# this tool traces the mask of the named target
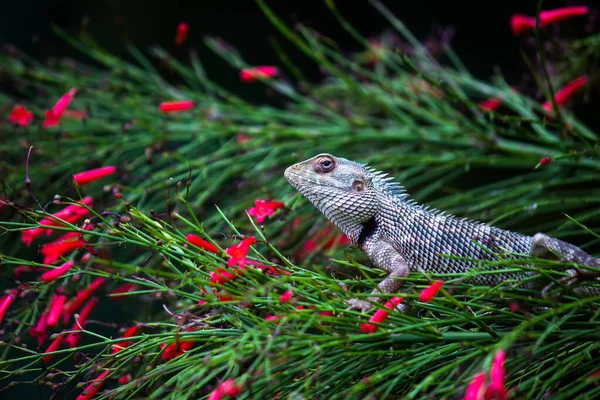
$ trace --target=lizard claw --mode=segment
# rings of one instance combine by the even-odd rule
[[[350,306],[345,310],[349,310],[360,309],[362,313],[364,313],[371,309],[372,305],[369,301],[356,299],[348,299],[350,300],[346,300],[346,303]]]
[[[569,275],[558,279],[559,284],[568,287],[566,288],[571,288],[580,282],[591,279],[597,277],[588,273],[592,271],[578,270],[568,270]],[[556,285],[555,282],[551,282],[542,289],[541,293],[543,298],[547,298],[550,291]]]

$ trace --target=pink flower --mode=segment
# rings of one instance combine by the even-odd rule
[[[78,173],[73,175],[73,180],[79,185],[84,185],[89,183],[100,179],[113,174],[117,171],[115,166],[108,166],[106,167],[98,168]]]
[[[275,211],[280,208],[284,208],[285,204],[281,202],[264,200],[255,200],[255,207],[248,209],[248,215],[255,216],[258,223],[262,223],[264,221],[265,217],[273,215]]]
[[[539,25],[541,29],[549,25],[571,18],[585,15],[589,12],[589,8],[584,6],[574,6],[568,7],[545,11],[541,11],[539,17]],[[513,35],[517,36],[527,31],[535,29],[536,21],[535,17],[531,17],[520,14],[516,14],[511,17],[510,24]]]
[[[67,272],[74,266],[74,262],[66,262],[61,266],[57,268],[44,272],[41,276],[41,280],[46,283],[49,283],[59,278],[65,274]]]
[[[420,292],[419,299],[422,302],[428,302],[434,298],[437,294],[441,288],[443,284],[443,281],[438,280]]]
[[[60,118],[71,102],[77,91],[75,88],[72,88],[64,95],[59,99],[51,110],[45,112],[46,118],[44,122],[44,128],[58,125]]]
[[[211,243],[193,234],[189,234],[186,236],[186,240],[192,244],[209,252],[218,253],[219,253],[219,249]]]
[[[92,383],[87,386],[84,390],[75,400],[88,400],[92,399],[97,392],[101,387],[106,377],[110,370],[106,370],[99,375],[96,379],[94,379]]]
[[[223,382],[214,390],[209,394],[208,400],[221,400],[225,396],[229,396],[231,397],[238,396],[241,392],[243,388],[241,385],[236,385],[233,379],[228,379]]]
[[[279,297],[279,301],[282,303],[289,302],[291,299],[293,295],[293,291],[289,290],[285,292]]]
[[[78,319],[72,326],[72,331],[67,336],[66,340],[67,345],[71,348],[77,347],[78,344],[82,337],[81,333],[81,329],[85,327],[90,315],[98,302],[98,297],[93,297],[83,308],[80,313]]]
[[[186,22],[182,22],[178,24],[178,25],[176,33],[175,44],[177,46],[179,46],[183,44],[189,33],[189,26]]]
[[[383,323],[388,316],[389,312],[382,309],[378,309],[369,320],[370,323],[362,323],[361,329],[363,333],[372,333],[376,331],[378,327],[371,323]],[[394,297],[384,304],[384,307],[388,309],[392,309],[399,304],[405,299],[401,297]]]
[[[507,396],[507,392],[505,387],[504,364],[505,359],[506,355],[503,350],[499,350],[495,355],[490,369],[490,382],[489,389],[494,396],[496,400],[504,400]]]
[[[27,126],[33,118],[33,113],[27,110],[25,106],[19,106],[15,106],[11,113],[9,117],[9,122],[18,124],[21,126]]]
[[[564,106],[572,96],[583,88],[587,84],[588,80],[587,76],[584,75],[570,82],[562,88],[556,92],[554,97],[557,107]],[[551,102],[547,101],[543,104],[543,108],[546,112],[551,113],[552,111],[552,106]]]
[[[130,382],[132,378],[131,374],[126,374],[128,375],[123,376],[118,379],[118,384],[120,385],[124,385]]]
[[[231,267],[237,265],[243,268],[246,263],[246,257],[250,246],[256,242],[256,238],[252,236],[242,240],[238,245],[233,245],[229,247],[225,252],[231,257],[228,261],[228,265]]]
[[[14,300],[16,296],[17,292],[17,290],[12,290],[10,293],[4,296],[0,299],[0,323],[1,323],[3,319],[6,312]]]
[[[486,377],[484,372],[480,372],[472,379],[469,385],[466,390],[463,400],[484,400],[485,388],[485,381]]]
[[[251,83],[260,80],[268,79],[274,77],[276,77],[279,73],[279,68],[272,66],[256,66],[258,67],[247,68],[243,69],[240,73],[240,78],[242,82],[247,83]]]
[[[64,339],[64,335],[60,334],[56,338],[45,351],[45,353],[48,353],[53,352],[59,350],[61,346]],[[50,354],[52,355],[47,355],[42,358],[42,363],[46,364],[51,361],[54,356],[54,355]]]
[[[518,36],[527,31],[535,29],[536,22],[535,18],[520,14],[516,14],[511,17],[510,22],[511,30],[514,36]]]
[[[188,100],[183,101],[179,101],[163,102],[159,105],[159,110],[164,113],[172,113],[184,111],[192,109],[195,105],[194,101]]]
[[[44,311],[41,315],[36,325],[30,328],[30,335],[37,339],[39,345],[41,345],[48,336],[47,331],[47,319],[48,313]]]

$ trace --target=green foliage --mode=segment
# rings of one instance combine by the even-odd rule
[[[289,28],[261,1],[257,2],[285,37],[328,72],[327,80],[311,87],[279,78],[262,82],[285,100],[285,108],[251,104],[209,80],[193,51],[187,63],[175,59],[162,49],[152,49],[153,61],[131,46],[135,66],[106,53],[89,38],[74,39],[57,32],[91,58],[93,66],[62,59],[45,66],[21,53],[0,56],[1,72],[11,83],[11,90],[0,94],[3,104],[27,104],[37,117],[33,125],[23,128],[3,123],[0,165],[7,205],[0,210],[0,264],[9,287],[27,287],[4,318],[0,367],[2,382],[43,384],[77,394],[76,382],[91,381],[103,369],[111,370],[98,398],[202,398],[228,377],[245,386],[240,398],[383,398],[458,398],[477,371],[488,370],[493,353],[506,349],[507,385],[515,398],[592,398],[600,389],[590,374],[597,369],[600,331],[597,320],[600,296],[580,299],[559,287],[546,300],[509,282],[494,288],[465,285],[463,276],[410,276],[402,290],[408,302],[417,306],[417,316],[393,312],[375,334],[362,334],[360,328],[369,316],[344,311],[346,299],[365,293],[385,276],[362,265],[359,252],[330,249],[322,243],[310,257],[298,256],[306,240],[326,228],[325,221],[286,183],[281,174],[286,166],[324,151],[390,171],[416,199],[447,212],[531,234],[542,231],[592,249],[600,240],[600,170],[598,135],[564,109],[557,121],[546,116],[539,101],[512,90],[499,76],[493,84],[473,78],[450,48],[445,49],[452,66],[437,61],[380,2],[372,2],[413,48],[411,55],[378,50],[376,67],[342,56],[334,42],[305,27]],[[113,354],[110,347],[123,341],[115,326],[101,334],[98,323],[85,326],[83,344],[73,349],[60,349],[46,370],[39,363],[49,342],[35,351],[26,330],[37,322],[54,290],[74,295],[97,276],[110,280],[106,292],[124,282],[135,283],[139,289],[127,294],[133,304],[145,304],[127,316],[142,327],[130,346]],[[51,203],[68,203],[85,195],[94,197],[92,232],[70,223],[56,229],[80,232],[97,254],[50,285],[37,278],[14,282],[12,271],[18,265],[47,268],[33,251],[19,243],[19,234],[60,208]],[[212,254],[188,245],[184,236],[192,231],[225,249],[244,236],[255,235],[258,240],[248,258],[258,265],[272,266],[291,274],[269,274],[254,268],[219,286],[211,282],[211,273],[227,264],[226,253]],[[63,117],[58,128],[42,128],[43,111],[72,86],[79,90],[69,109],[85,110],[85,119]],[[556,280],[568,266],[548,260],[505,260],[497,264],[516,271],[532,270]],[[287,208],[259,227],[244,212],[262,197],[286,202]],[[117,165],[117,175],[80,188],[72,183],[72,174],[104,165]],[[242,55],[214,37],[205,43],[237,69],[247,67]],[[435,278],[446,278],[445,291],[430,303],[419,303],[417,293]],[[160,114],[158,103],[173,100],[194,100],[195,110],[171,115]],[[194,348],[175,358],[163,361],[161,345],[193,339]],[[351,35],[372,52],[372,44],[353,29],[329,0],[328,5]],[[484,112],[477,103],[490,97],[500,98],[503,105],[498,112]],[[34,146],[27,169],[34,200],[24,182],[28,146]],[[597,38],[571,47],[586,56]],[[293,303],[282,303],[277,299],[285,290],[293,290]],[[233,296],[224,302],[209,291],[215,287]],[[131,373],[131,382],[117,387],[116,378]],[[551,157],[551,164],[539,165],[541,157]],[[265,321],[267,315],[280,316],[276,321]]]

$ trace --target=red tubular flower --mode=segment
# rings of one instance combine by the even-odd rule
[[[552,10],[544,11],[540,11],[540,27],[545,27],[552,24],[568,19],[579,16],[585,15],[589,12],[589,8],[584,6],[571,6]]]
[[[561,89],[557,91],[554,97],[557,107],[564,106],[572,96],[583,88],[587,84],[588,80],[587,76],[584,75],[570,82]],[[543,109],[548,113],[552,112],[552,106],[551,102],[547,101],[543,104]]]
[[[81,206],[84,205],[91,207],[93,200],[91,197],[87,196],[82,201],[77,204],[67,206],[62,210],[53,214],[50,217],[42,219],[39,223],[40,225],[49,227],[54,226],[61,226],[63,221],[73,224],[86,216],[89,212],[88,208]],[[22,231],[22,241],[28,246],[30,246],[33,240],[45,233],[49,236],[53,230],[40,227]]]
[[[443,281],[438,280],[420,292],[419,299],[422,302],[428,302],[434,298],[437,294],[441,288],[443,284]]]
[[[81,238],[79,232],[71,232],[62,236],[53,242],[43,245],[40,251],[44,256],[43,264],[51,264],[58,260],[62,256],[67,254],[77,249],[84,247],[88,243]]]
[[[51,327],[55,327],[58,321],[63,310],[63,306],[66,299],[66,296],[62,294],[55,294],[50,302],[50,307],[47,318],[46,322],[47,326]]]
[[[76,297],[65,306],[65,313],[70,315],[77,311],[86,301],[91,298],[93,294],[97,291],[106,280],[105,278],[99,277],[92,281],[87,288],[77,293]]]
[[[53,352],[59,350],[61,346],[64,339],[64,335],[60,334],[62,335],[57,336],[56,338],[45,351],[45,353],[48,353]],[[46,364],[51,361],[54,356],[53,354],[43,356],[42,361],[45,365]]]
[[[46,283],[49,283],[59,278],[65,274],[67,272],[74,266],[74,262],[66,262],[61,266],[57,268],[44,272],[41,276],[41,280]]]
[[[214,390],[209,394],[208,400],[219,400],[223,398],[223,396],[228,396],[232,397],[237,396],[242,392],[243,386],[235,384],[233,379],[228,379],[223,382]]]
[[[106,370],[99,375],[94,381],[87,386],[84,390],[75,400],[88,400],[92,399],[97,392],[101,387],[106,377],[110,370]]]
[[[510,20],[510,24],[511,30],[514,36],[518,36],[527,31],[535,29],[536,23],[536,18],[520,14],[517,14],[512,16]]]
[[[73,180],[79,185],[84,185],[95,181],[113,174],[117,171],[115,166],[108,166],[106,167],[98,168],[78,173],[73,175]]]
[[[490,382],[489,389],[494,396],[496,400],[504,400],[507,396],[507,392],[505,388],[504,363],[506,355],[504,351],[500,350],[495,354],[490,370]]]
[[[15,106],[11,113],[8,120],[12,123],[18,124],[21,126],[27,126],[33,118],[33,113],[27,110],[25,106],[20,106]]]
[[[175,45],[178,46],[182,45],[187,37],[189,33],[189,26],[186,22],[182,22],[180,23],[179,23],[177,28],[175,40]]]
[[[217,284],[222,284],[230,280],[235,279],[236,275],[228,271],[218,267],[217,271],[213,272],[210,273],[211,276],[210,283]],[[235,272],[238,272],[238,275],[240,270],[239,269]]]
[[[376,331],[378,327],[371,323],[383,323],[388,316],[389,312],[382,309],[378,309],[369,320],[370,323],[362,323],[361,329],[363,333],[372,333]],[[401,297],[394,297],[384,304],[384,307],[388,309],[392,309],[399,304],[405,299]]]
[[[114,301],[118,301],[125,297],[125,293],[131,292],[137,290],[138,286],[132,283],[127,282],[121,285],[114,289],[110,291],[111,297]]]
[[[546,165],[551,163],[552,161],[551,157],[543,157],[539,162],[540,165]]]
[[[242,240],[238,245],[234,245],[229,247],[225,252],[231,257],[228,261],[228,265],[231,267],[237,265],[243,268],[246,263],[246,259],[245,258],[248,252],[250,246],[256,242],[256,238],[252,236]]]
[[[133,343],[130,341],[123,341],[113,345],[112,352],[116,353],[125,348],[131,345]],[[136,335],[138,331],[138,329],[137,325],[135,325],[131,327],[124,333],[123,338],[128,338]]]
[[[494,111],[498,109],[501,105],[502,104],[502,100],[498,98],[490,98],[490,99],[483,101],[480,102],[479,105],[480,108],[487,111]]]
[[[485,381],[486,377],[484,372],[480,372],[472,379],[469,385],[466,390],[463,400],[484,400],[485,388]]]
[[[64,95],[59,99],[51,110],[45,112],[46,118],[44,122],[44,128],[49,128],[49,127],[58,125],[60,118],[66,109],[69,105],[78,90],[72,88]]]
[[[36,325],[30,328],[30,335],[37,340],[40,346],[48,336],[47,331],[47,319],[48,313],[44,311],[41,315]]]
[[[186,236],[186,240],[192,244],[209,252],[218,253],[219,249],[211,243],[193,234],[189,234]]]
[[[123,376],[118,379],[118,384],[120,385],[124,385],[130,382],[132,378],[131,374],[126,374],[128,375]]]
[[[93,297],[83,308],[80,313],[77,321],[73,324],[72,329],[74,332],[69,333],[65,341],[70,348],[73,348],[77,346],[82,337],[81,332],[82,328],[84,328],[87,321],[93,310],[98,302],[98,297]]]
[[[9,307],[12,303],[17,294],[17,290],[12,290],[10,293],[4,296],[0,299],[0,322],[1,324],[5,314]]]
[[[282,303],[289,302],[291,299],[293,295],[293,291],[289,290],[285,292],[279,297],[279,301]]]
[[[248,215],[255,216],[258,223],[262,223],[264,221],[265,217],[273,215],[275,211],[280,208],[284,208],[285,204],[281,202],[276,201],[260,200],[255,200],[255,207],[248,209]]]
[[[164,113],[172,113],[190,110],[190,109],[194,108],[195,104],[192,100],[185,100],[184,101],[180,101],[162,102],[159,106],[159,110]]]
[[[256,67],[248,68],[242,70],[240,73],[240,78],[242,82],[246,83],[250,83],[254,82],[258,80],[262,80],[271,78],[276,77],[279,73],[279,68],[272,66],[260,66]]]

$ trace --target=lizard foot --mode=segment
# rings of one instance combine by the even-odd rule
[[[356,299],[350,299],[345,302],[350,306],[345,310],[350,310],[359,309],[364,313],[370,309],[372,308],[372,304],[369,301]]]
[[[577,284],[587,280],[594,279],[598,276],[594,274],[588,274],[592,271],[580,270],[569,270],[565,271],[571,275],[558,279],[558,284],[571,288]],[[547,298],[550,291],[556,286],[556,282],[551,282],[542,289],[541,293],[543,298]]]

